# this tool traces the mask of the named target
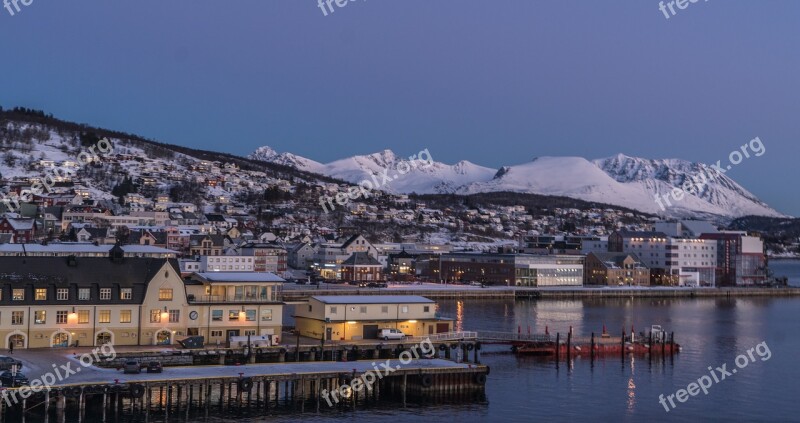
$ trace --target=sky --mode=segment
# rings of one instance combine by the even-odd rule
[[[678,158],[714,164],[755,137],[761,138],[767,153],[749,157],[726,174],[779,211],[800,217],[796,159],[800,150],[800,1],[701,0],[671,14],[654,0],[498,0],[353,0],[325,15],[315,0],[190,0],[119,2],[92,0],[61,2],[35,0],[12,15],[0,8],[0,105],[39,108],[60,118],[133,133],[169,143],[245,155],[263,144],[323,162],[390,149],[405,157],[427,147],[435,160],[450,163],[465,160],[491,167],[523,163],[539,156],[580,156],[592,159],[620,154],[648,158]]]

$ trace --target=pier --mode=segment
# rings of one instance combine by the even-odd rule
[[[394,359],[382,362],[386,367],[370,361],[263,364],[235,366],[202,366],[166,368],[163,374],[122,374],[110,369],[90,368],[70,379],[22,399],[20,387],[3,390],[0,414],[5,421],[22,422],[26,420],[62,422],[66,421],[91,422],[112,420],[119,421],[121,416],[133,416],[146,419],[157,416],[167,419],[177,416],[187,419],[219,414],[249,416],[289,413],[317,413],[339,410],[352,410],[383,403],[403,406],[436,402],[471,402],[485,398],[486,375],[490,372],[486,366],[432,358],[407,361]],[[349,395],[330,395],[339,388],[360,379],[373,382],[360,389],[351,389]]]

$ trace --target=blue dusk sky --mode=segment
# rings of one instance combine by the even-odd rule
[[[521,163],[542,155],[575,155],[593,159],[621,153],[648,158],[677,158],[714,163],[758,135],[766,147],[766,154],[743,161],[727,174],[784,214],[800,215],[800,197],[795,185],[800,132],[800,1],[702,0],[680,9],[660,11],[658,1],[526,0],[354,0],[325,16],[315,0],[155,1],[120,2],[35,0],[13,15],[0,8],[1,105],[38,108],[61,118],[134,133],[169,143],[246,155],[262,144],[324,162],[389,149],[406,156],[427,147],[436,160],[451,163],[464,159],[490,167]]]

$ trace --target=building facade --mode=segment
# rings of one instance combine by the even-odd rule
[[[379,330],[387,328],[398,329],[408,336],[422,336],[453,331],[453,320],[438,318],[436,312],[437,308],[435,301],[419,296],[397,296],[391,295],[379,296],[315,296],[310,298],[307,304],[296,305],[295,312],[296,327],[302,336],[323,340],[353,340],[378,339]]]

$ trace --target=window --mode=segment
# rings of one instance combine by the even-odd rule
[[[12,300],[17,301],[23,301],[24,299],[24,289],[13,289],[12,292]]]
[[[23,324],[24,316],[24,311],[12,311],[12,325],[21,325]]]
[[[111,288],[100,288],[99,297],[100,300],[110,300],[111,298]]]
[[[239,319],[239,314],[240,310],[229,310],[229,320],[232,321],[238,321]]]
[[[180,321],[180,310],[169,310],[169,322],[172,323],[179,323]]]
[[[246,313],[246,321],[256,321],[256,310],[254,309],[247,309],[245,315]]]
[[[64,324],[68,323],[68,311],[62,310],[56,312],[56,323],[59,324]]]
[[[132,298],[132,288],[121,288],[120,291],[120,299],[125,300],[131,300]]]
[[[361,314],[367,313],[367,307],[365,306],[360,306],[360,313],[363,313]]]
[[[88,324],[89,322],[89,310],[79,310],[78,313],[78,323],[81,324]]]
[[[37,324],[45,324],[46,322],[46,311],[42,310],[37,310],[39,311],[35,311],[34,323]]]
[[[98,313],[98,323],[110,323],[111,319],[111,311],[109,310],[100,310]]]
[[[331,306],[330,309],[330,314],[337,314],[337,307],[333,306]]]
[[[262,309],[261,312],[261,321],[272,321],[272,309]]]
[[[428,313],[430,310],[430,306],[424,306],[423,309],[425,310],[422,310],[426,313]]]
[[[78,300],[90,300],[90,289],[88,288],[79,288],[78,293]]]
[[[169,288],[162,288],[160,289],[159,290],[159,301],[171,301],[173,298],[173,289]]]
[[[408,313],[408,306],[402,306],[401,309],[401,313]]]
[[[131,318],[132,314],[131,310],[121,310],[120,313],[120,323],[131,323]]]
[[[47,298],[47,289],[45,288],[36,288],[35,291],[35,300],[38,301],[45,301]]]
[[[220,330],[212,330],[210,336],[213,337],[221,337],[222,335],[222,331]]]
[[[222,321],[223,319],[223,310],[212,310],[212,321]]]
[[[61,301],[68,300],[69,298],[69,290],[66,288],[58,288],[57,291],[57,300]]]
[[[389,307],[387,306],[382,306],[381,308],[381,312],[385,314],[388,314],[389,310]]]
[[[254,330],[245,330],[244,333],[245,336],[254,336],[256,335],[256,331]]]
[[[160,323],[161,321],[161,315],[162,311],[159,309],[152,309],[150,313],[150,322],[153,323]]]

